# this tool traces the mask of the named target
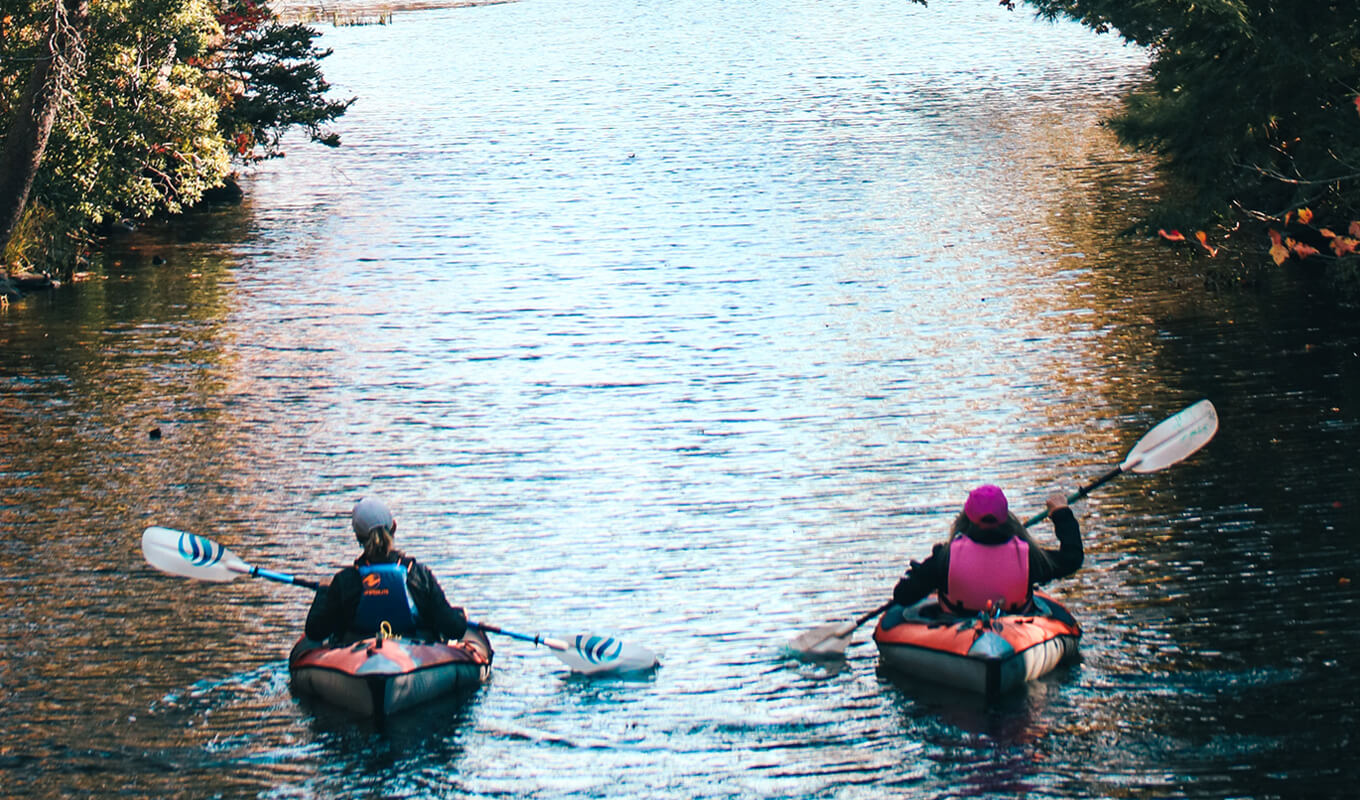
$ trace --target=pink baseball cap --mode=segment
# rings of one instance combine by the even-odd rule
[[[984,529],[997,527],[1008,519],[1008,504],[1005,496],[1001,489],[994,485],[982,485],[970,492],[964,506],[964,512],[970,521]]]

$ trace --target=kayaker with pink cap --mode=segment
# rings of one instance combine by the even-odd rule
[[[1010,509],[1002,489],[990,484],[977,487],[968,496],[961,513],[955,518],[948,541],[935,545],[931,555],[922,562],[912,561],[907,573],[898,581],[893,592],[894,602],[908,607],[935,591],[944,611],[958,615],[974,614],[986,609],[989,601],[1004,611],[1023,612],[1030,603],[1033,587],[1074,573],[1083,563],[1084,553],[1077,521],[1063,494],[1053,493],[1045,500],[1060,547],[1056,550],[1040,547]]]

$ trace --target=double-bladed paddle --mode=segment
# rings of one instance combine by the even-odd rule
[[[315,589],[321,585],[317,582],[249,565],[221,544],[202,536],[163,527],[147,527],[142,536],[142,550],[147,563],[168,574],[213,582],[228,582],[243,575]],[[657,656],[646,648],[611,637],[592,634],[576,634],[564,639],[512,632],[491,624],[469,621],[469,627],[548,647],[560,661],[575,671],[587,674],[641,671],[658,666]]]
[[[1069,504],[1084,498],[1092,491],[1125,472],[1148,473],[1162,470],[1187,458],[1211,440],[1218,428],[1217,411],[1209,400],[1204,399],[1167,418],[1143,436],[1118,466],[1068,497]],[[842,655],[853,633],[866,622],[886,611],[892,603],[887,603],[850,621],[825,624],[812,629],[790,640],[787,647],[793,654],[802,657],[828,658]],[[1028,528],[1049,516],[1046,510],[1023,522]]]

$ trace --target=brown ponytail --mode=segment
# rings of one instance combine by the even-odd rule
[[[361,541],[363,548],[363,558],[370,562],[379,562],[385,560],[392,549],[394,544],[393,532],[386,527],[378,526],[371,529]]]

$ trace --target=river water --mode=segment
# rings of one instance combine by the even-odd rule
[[[360,98],[339,125],[339,151],[301,144],[246,177],[247,201],[113,241],[91,278],[0,310],[0,683],[7,721],[0,736],[0,795],[18,797],[1313,797],[1343,795],[1356,782],[1357,562],[1360,336],[1355,311],[1317,281],[1282,270],[1260,286],[1213,292],[1175,249],[1120,235],[1156,191],[1155,165],[1118,147],[1097,123],[1140,72],[1144,55],[1086,31],[978,2],[669,2],[529,0],[490,6],[396,13],[390,24],[322,29],[336,94]],[[865,627],[842,664],[802,664],[783,649],[791,635],[880,605],[908,559],[928,552],[973,484],[1000,482],[1022,513],[1107,471],[1158,420],[1205,396],[1219,407],[1222,432],[1193,459],[1157,474],[1119,478],[1078,506],[1089,554],[1083,571],[1052,588],[1086,625],[1081,660],[993,705],[881,674]],[[464,703],[438,704],[376,727],[290,695],[285,658],[310,596],[264,580],[203,585],[155,573],[137,549],[142,528],[160,524],[209,535],[260,567],[324,578],[355,555],[346,511],[365,492],[385,495],[399,515],[398,543],[430,564],[471,616],[524,632],[613,631],[660,654],[664,666],[643,680],[574,678],[543,649],[500,639],[495,678]]]

